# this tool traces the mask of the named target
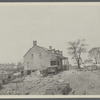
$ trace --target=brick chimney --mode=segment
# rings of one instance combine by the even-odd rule
[[[37,41],[33,41],[33,47],[37,46]]]

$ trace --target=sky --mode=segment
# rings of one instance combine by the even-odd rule
[[[64,55],[65,56],[69,57],[67,47],[68,49],[68,41],[71,41],[79,39],[85,39],[87,44],[89,44],[88,49],[88,50],[92,48],[93,47],[100,47],[100,3],[97,4],[93,3],[44,3],[11,3],[6,4],[1,3],[0,6],[0,63],[5,63],[9,62],[9,63],[13,62],[16,63],[23,60],[23,57],[26,52],[33,46],[33,41],[36,40],[38,45],[41,46],[48,48],[50,46],[51,46],[56,49],[62,50]]]

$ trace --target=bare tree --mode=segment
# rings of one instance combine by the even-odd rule
[[[92,48],[89,52],[89,57],[94,59],[96,64],[100,62],[100,47],[94,47],[96,48]]]
[[[79,69],[82,62],[82,58],[81,54],[86,52],[87,49],[86,48],[87,44],[83,43],[86,41],[84,39],[80,40],[80,39],[76,41],[71,42],[73,41],[69,42],[70,47],[69,45],[68,51],[69,55],[71,55],[73,60],[74,58],[78,66]]]

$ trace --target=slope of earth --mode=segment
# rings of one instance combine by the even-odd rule
[[[0,90],[0,94],[3,95],[44,95],[46,90],[47,89],[52,87],[53,89],[53,84],[62,83],[69,83],[71,88],[72,88],[72,91],[74,91],[74,95],[100,95],[100,72],[99,70],[95,71],[81,71],[71,70],[67,70],[69,71],[64,71],[52,76],[50,75],[46,77],[42,78],[44,77],[37,77],[33,75],[34,76],[27,76],[24,81],[21,81],[17,83],[12,82],[12,83],[7,84],[2,87],[4,88]],[[72,93],[68,94],[71,95],[72,95]]]
[[[36,95],[40,94],[40,95],[44,94],[46,89],[50,87],[52,87],[53,84],[58,82],[60,81],[66,83],[70,83],[70,87],[73,88],[71,89],[75,91],[74,95],[99,95],[100,93],[100,74],[99,74],[100,72],[98,71],[66,71],[62,72],[57,75],[55,75],[51,77],[50,76],[43,78],[43,80],[36,86],[37,87],[33,89],[30,94],[33,95],[31,94],[36,94]]]

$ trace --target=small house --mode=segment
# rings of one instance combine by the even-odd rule
[[[27,71],[27,74],[31,74],[29,73],[39,70],[37,71],[41,71],[45,70],[49,68],[54,68],[56,70],[67,69],[68,65],[68,58],[63,56],[63,52],[62,51],[53,49],[52,46],[49,46],[49,49],[42,47],[38,45],[37,46],[37,41],[33,41],[33,45],[24,56],[24,69],[26,73]]]

